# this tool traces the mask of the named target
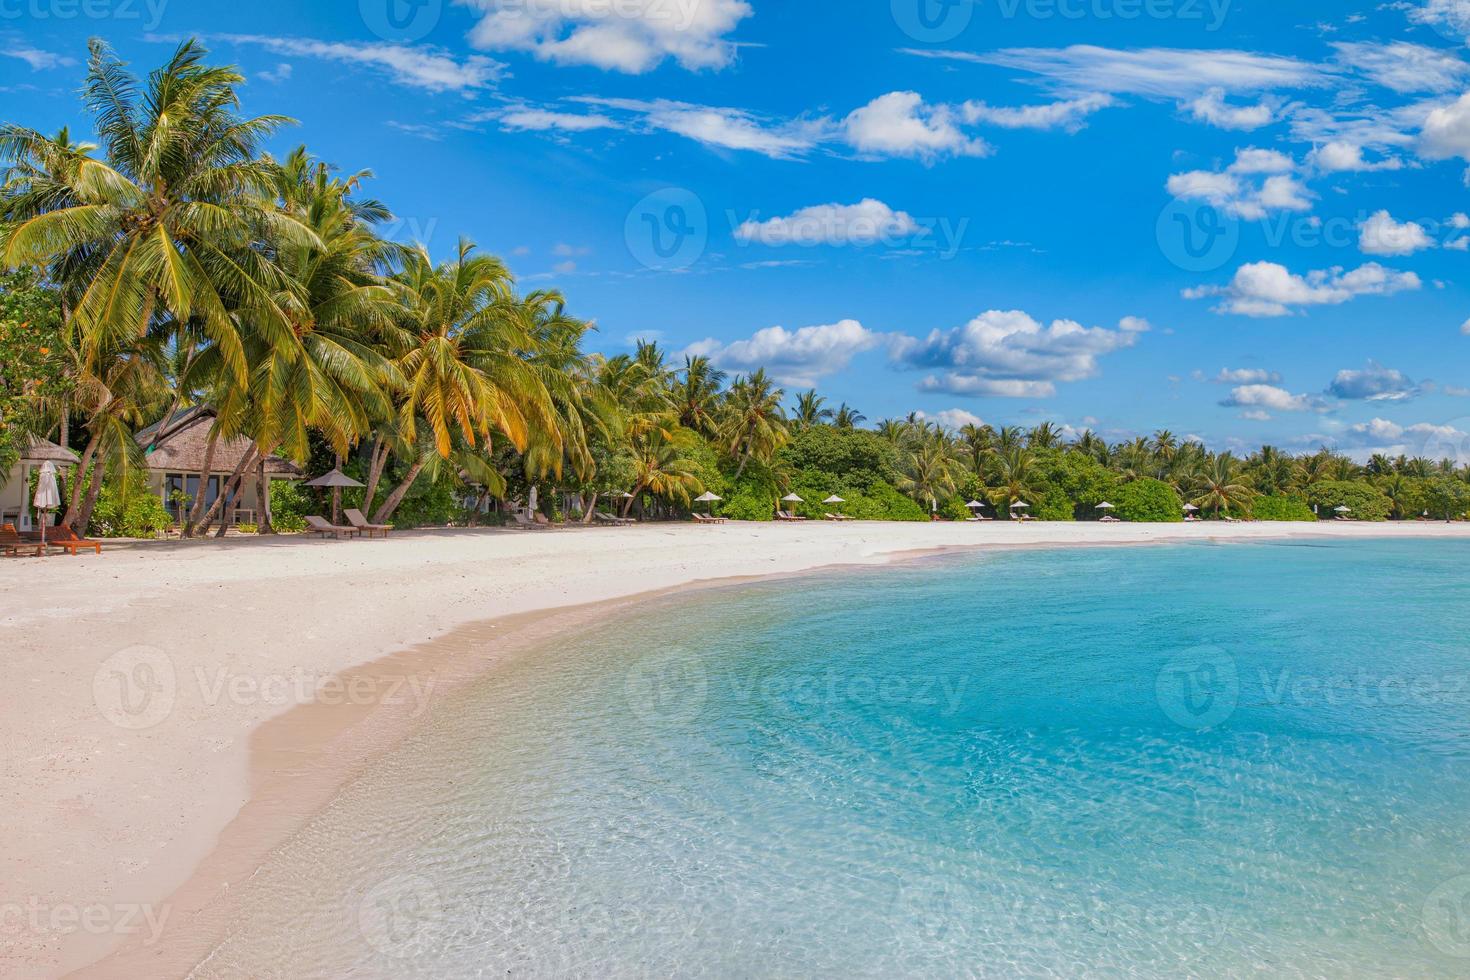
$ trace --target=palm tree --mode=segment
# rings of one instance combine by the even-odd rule
[[[737,462],[736,481],[741,477],[752,459],[766,465],[789,438],[787,422],[780,406],[784,395],[761,369],[735,382],[727,394],[719,437],[727,455]]]
[[[1090,428],[1082,432],[1072,446],[1072,449],[1104,465],[1109,462],[1109,447],[1105,440],[1096,435]]]
[[[1029,448],[1019,445],[1012,445],[995,455],[992,466],[993,474],[998,486],[993,495],[993,502],[999,507],[1004,504],[1006,512],[1015,516],[1011,506],[1018,501],[1032,503],[1038,496],[1033,484],[1035,456]]]
[[[996,433],[990,425],[976,425],[972,423],[961,427],[959,434],[960,442],[966,452],[970,466],[976,474],[983,473],[986,461],[995,450]]]
[[[680,425],[707,436],[716,432],[716,419],[721,389],[726,378],[725,373],[716,369],[707,356],[686,356],[685,366],[681,376],[673,385],[673,397],[678,406]]]
[[[957,472],[962,464],[955,453],[953,442],[941,434],[932,434],[920,441],[904,458],[897,487],[920,502],[928,504],[931,513],[938,511],[938,498],[951,496],[955,491]]]
[[[854,429],[864,421],[867,417],[851,407],[844,401],[836,411],[833,420],[833,426],[839,430],[850,431]]]
[[[799,428],[807,428],[826,423],[833,419],[834,413],[831,409],[824,407],[826,400],[813,389],[798,395],[795,411],[791,419],[792,424]]]
[[[1030,448],[1039,450],[1055,448],[1060,443],[1060,434],[1054,425],[1050,422],[1044,422],[1031,429],[1027,436],[1027,442]]]
[[[1216,455],[1209,463],[1199,481],[1198,488],[1200,492],[1191,502],[1196,506],[1207,510],[1213,509],[1217,519],[1227,510],[1234,508],[1248,510],[1251,501],[1256,495],[1255,491],[1240,481],[1240,464],[1229,452]]]

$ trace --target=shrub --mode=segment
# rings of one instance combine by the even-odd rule
[[[1182,502],[1172,487],[1156,479],[1142,478],[1122,485],[1117,490],[1115,503],[1117,508],[1114,514],[1123,520],[1133,522],[1167,523],[1183,521]]]
[[[271,507],[272,525],[274,529],[281,532],[292,533],[304,531],[306,526],[304,518],[307,514],[314,513],[314,502],[309,496],[305,488],[296,481],[274,480],[269,483],[269,492]]]
[[[251,523],[240,523],[235,526],[234,530],[240,533],[253,535],[258,533],[259,529],[258,525]]]
[[[1037,520],[1062,522],[1075,520],[1078,508],[1065,490],[1059,486],[1051,486],[1035,501],[1029,513]]]
[[[1308,503],[1317,506],[1321,518],[1335,517],[1334,510],[1340,506],[1347,506],[1351,512],[1348,516],[1358,520],[1371,521],[1386,521],[1392,512],[1392,501],[1378,488],[1366,483],[1342,481],[1327,481],[1311,486],[1308,495]]]
[[[1278,522],[1310,522],[1318,519],[1306,502],[1297,496],[1260,496],[1252,502],[1251,513],[1256,520]]]
[[[142,473],[136,471],[123,479],[104,479],[88,531],[101,537],[153,537],[170,526],[172,521],[159,496],[150,490]]]
[[[959,496],[953,496],[941,504],[939,514],[945,519],[953,521],[966,521],[973,515],[966,505],[966,499]]]

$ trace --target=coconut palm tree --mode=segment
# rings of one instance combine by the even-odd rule
[[[829,422],[834,418],[834,412],[825,406],[826,399],[818,394],[814,388],[798,395],[795,410],[791,418],[792,425],[797,428],[807,428]]]
[[[833,426],[839,430],[851,431],[866,420],[866,416],[851,407],[844,401],[836,411],[833,420]]]
[[[1240,480],[1241,466],[1231,453],[1226,452],[1215,456],[1208,464],[1198,483],[1198,494],[1191,502],[1196,506],[1206,510],[1214,510],[1217,519],[1227,510],[1236,508],[1248,511],[1250,503],[1256,495],[1255,491]]]
[[[681,375],[673,386],[673,398],[678,407],[680,425],[707,436],[715,433],[717,427],[716,416],[718,409],[721,389],[726,379],[725,373],[716,369],[707,356],[686,356],[685,365]]]
[[[739,480],[752,460],[768,465],[775,454],[789,439],[788,423],[781,407],[784,394],[761,369],[736,381],[727,394],[724,405],[719,437],[725,453],[738,464],[734,479]]]
[[[959,440],[972,470],[978,474],[983,473],[986,462],[995,450],[996,434],[991,426],[982,424],[978,425],[972,423],[961,427],[959,434]]]
[[[1013,445],[995,454],[991,466],[993,478],[998,485],[992,496],[992,500],[999,509],[1003,503],[1005,512],[1014,514],[1010,507],[1018,501],[1030,503],[1035,501],[1038,495],[1033,482],[1034,478],[1035,455],[1029,448],[1019,445]]]
[[[931,513],[937,512],[939,498],[952,496],[956,489],[956,478],[963,464],[956,453],[954,443],[941,433],[932,433],[919,441],[903,458],[897,487],[918,501],[927,504]]]

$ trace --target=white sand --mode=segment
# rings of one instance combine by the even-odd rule
[[[640,594],[705,580],[795,572],[827,565],[880,562],[901,553],[950,547],[1147,543],[1186,540],[1244,540],[1300,534],[1340,537],[1470,537],[1470,525],[1246,524],[1137,525],[1055,524],[906,525],[809,523],[800,525],[651,526],[543,531],[455,531],[398,535],[388,541],[321,542],[289,538],[113,547],[103,556],[0,561],[0,618],[5,636],[0,704],[0,813],[0,976],[52,977],[95,961],[120,944],[145,945],[160,918],[176,911],[169,899],[212,851],[252,793],[252,734],[266,721],[306,701],[390,702],[414,714],[432,692],[410,686],[347,692],[323,684],[332,676],[476,621]]]

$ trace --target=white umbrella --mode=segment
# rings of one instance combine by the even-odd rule
[[[804,499],[795,493],[792,493],[780,499],[784,502],[793,503],[805,503]]]
[[[1097,505],[1096,509],[1105,510],[1109,510],[1116,509],[1114,505],[1109,502],[1105,501]]]
[[[1029,504],[1023,501],[1016,501],[1011,504],[1011,509],[1025,509],[1029,508]]]
[[[713,503],[722,501],[723,498],[713,493],[708,491],[694,500],[697,502],[704,502],[710,504],[710,513],[713,517]]]
[[[1350,513],[1352,509],[1344,505],[1341,505],[1333,509],[1340,514]]]
[[[41,522],[41,537],[42,553],[44,553],[46,528],[49,522],[49,512],[60,507],[60,498],[54,463],[48,459],[43,462],[38,475],[37,487],[33,500],[33,506],[44,513]]]
[[[1192,504],[1186,504],[1183,508],[1184,511],[1189,512],[1196,512],[1200,509],[1198,507]]]
[[[824,504],[839,504],[844,503],[847,501],[835,494],[823,501]]]
[[[982,509],[985,505],[984,503],[977,500],[973,500],[966,504],[967,509]]]

